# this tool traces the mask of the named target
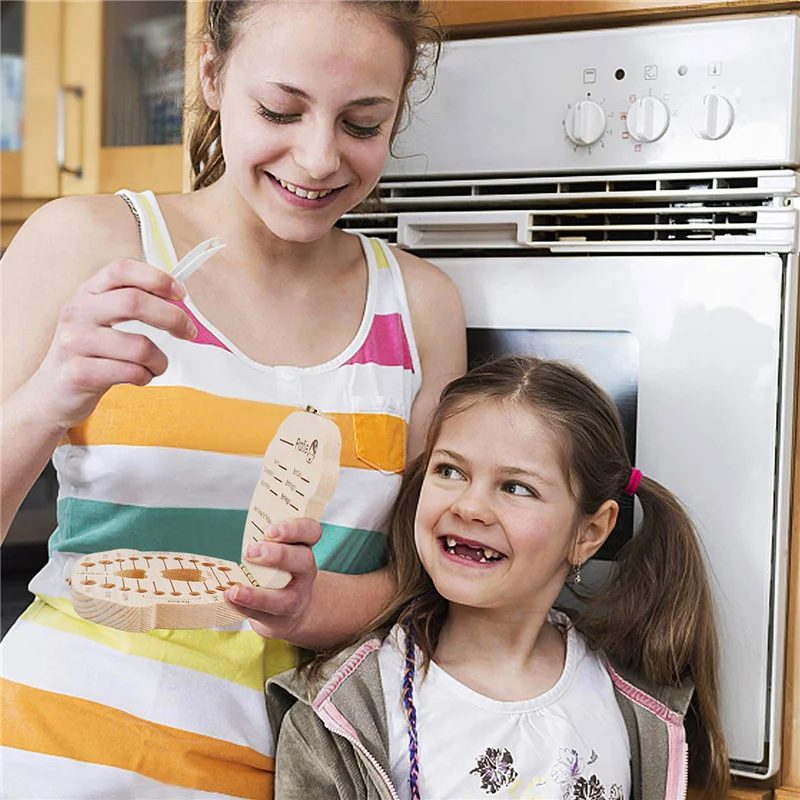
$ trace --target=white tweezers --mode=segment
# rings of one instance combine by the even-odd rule
[[[183,257],[171,273],[171,277],[182,284],[184,284],[191,274],[195,271],[212,256],[226,246],[216,237],[205,241],[193,249]]]

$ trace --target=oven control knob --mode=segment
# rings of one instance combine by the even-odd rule
[[[734,111],[730,102],[724,96],[714,94],[704,96],[702,105],[694,109],[691,120],[692,128],[696,135],[700,138],[708,140],[718,140],[727,134],[731,128],[734,120]]]
[[[567,136],[576,144],[580,146],[588,146],[598,141],[603,135],[606,129],[606,113],[600,105],[590,100],[582,100],[569,109],[564,123]]]
[[[648,96],[639,99],[631,105],[627,113],[627,127],[631,137],[640,142],[654,142],[663,136],[669,125],[669,109],[661,100]]]

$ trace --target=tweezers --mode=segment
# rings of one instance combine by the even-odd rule
[[[182,284],[204,263],[212,256],[226,246],[216,237],[205,241],[193,249],[183,257],[172,272],[171,277]]]

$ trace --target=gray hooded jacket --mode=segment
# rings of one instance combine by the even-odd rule
[[[399,800],[392,782],[389,765],[387,720],[377,655],[383,641],[372,637],[342,652],[324,666],[320,679],[311,685],[291,671],[272,678],[267,685],[267,708],[276,745],[275,800],[334,800]],[[694,687],[662,688],[651,686],[606,664],[629,735],[632,773],[632,800],[683,800],[687,795],[688,752],[683,721]]]

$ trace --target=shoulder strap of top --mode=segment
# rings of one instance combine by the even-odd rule
[[[144,260],[168,273],[172,271],[177,261],[172,243],[157,201],[152,191],[148,190],[138,193],[123,189],[117,192],[126,202],[137,221],[140,233],[141,243]]]
[[[421,368],[418,350],[415,340],[405,286],[401,269],[392,248],[385,242],[377,238],[368,238],[369,243],[374,253],[377,265],[377,288],[378,296],[376,304],[376,309],[379,314],[395,313],[400,315],[413,365],[413,373],[421,380]]]

